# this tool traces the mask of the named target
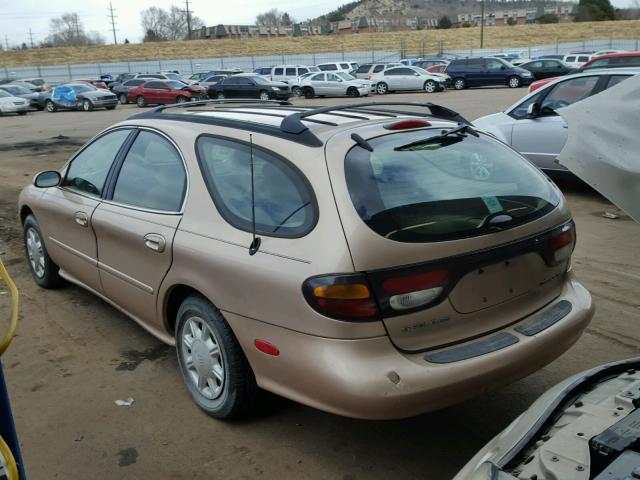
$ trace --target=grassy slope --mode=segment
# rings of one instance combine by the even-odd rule
[[[479,28],[461,28],[455,29],[361,34],[353,35],[237,40],[207,40],[100,46],[71,48],[33,49],[22,51],[0,52],[0,67],[11,67],[26,66],[147,60],[171,60],[195,58],[212,58],[226,56],[269,55],[315,53],[336,51],[400,50],[402,43],[406,52],[420,52],[424,50],[434,52],[438,41],[443,41],[445,49],[479,48]],[[581,23],[547,25],[531,25],[485,28],[485,48],[511,47],[613,38],[620,39],[640,39],[640,20],[629,21]]]

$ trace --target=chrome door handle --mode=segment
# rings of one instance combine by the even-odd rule
[[[74,216],[75,222],[79,225],[83,227],[87,227],[88,225],[88,218],[86,214],[82,212],[76,212]]]
[[[144,243],[146,247],[156,252],[160,253],[164,251],[166,244],[166,240],[162,235],[150,233],[144,236]]]
[[[568,129],[569,128],[567,124],[563,124],[563,128],[566,129]]]

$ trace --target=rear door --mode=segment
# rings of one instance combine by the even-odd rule
[[[68,166],[60,187],[45,189],[40,208],[35,214],[40,224],[45,244],[50,255],[63,271],[93,290],[100,292],[102,288],[97,268],[98,256],[93,215],[96,208],[100,203],[112,165],[132,131],[131,129],[116,129],[100,136],[84,148],[73,158]]]
[[[328,90],[326,78],[326,73],[320,73],[312,76],[310,80],[311,87],[312,87],[316,95],[326,95]]]
[[[151,323],[156,317],[156,300],[158,289],[172,262],[172,245],[176,229],[182,217],[182,207],[188,184],[186,170],[180,153],[174,143],[158,132],[142,129],[137,132],[137,136],[123,160],[117,166],[117,173],[109,184],[105,201],[99,205],[93,215],[93,225],[96,233],[100,275],[104,294],[110,299],[139,319]]]
[[[512,147],[524,155],[540,168],[551,170],[561,169],[555,161],[566,142],[568,133],[567,126],[564,120],[557,114],[555,110],[572,104],[585,98],[600,90],[598,86],[601,77],[597,75],[578,77],[560,82],[551,87],[541,96],[540,104],[540,115],[535,118],[523,118],[516,121],[512,133]]]

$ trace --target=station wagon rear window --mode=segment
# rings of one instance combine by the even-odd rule
[[[483,235],[515,227],[539,218],[554,209],[559,201],[559,196],[549,180],[513,150],[483,134],[460,136],[455,135],[419,143],[441,134],[442,130],[422,130],[383,136],[369,140],[373,153],[356,146],[349,151],[345,160],[346,181],[353,205],[365,224],[378,234],[391,240],[412,243],[444,241]]]

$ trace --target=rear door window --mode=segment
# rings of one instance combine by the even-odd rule
[[[119,129],[103,135],[95,140],[80,152],[70,163],[63,183],[63,187],[85,194],[98,197],[102,195],[106,179],[112,164],[121,147],[131,131],[130,129]]]
[[[253,150],[255,210],[256,231],[262,235],[294,238],[303,236],[310,232],[316,224],[318,216],[317,204],[310,185],[302,173],[288,161],[272,153],[254,146]],[[212,198],[221,215],[232,225],[241,230],[252,231],[252,209],[251,152],[247,144],[211,136],[201,136],[197,142],[198,157],[205,181]]]
[[[632,75],[612,75],[609,79],[606,87],[607,89],[612,87],[629,78]]]
[[[485,60],[483,59],[469,59],[467,62],[467,69],[475,71],[482,70],[485,68]]]
[[[383,136],[368,141],[373,148],[373,153],[357,146],[348,151],[345,161],[345,173],[348,190],[355,209],[366,225],[378,234],[391,240],[412,243],[453,240],[493,233],[532,221],[551,211],[560,201],[551,184],[537,169],[508,147],[487,136],[446,137],[432,142],[415,143],[440,134],[439,130],[417,131]],[[500,215],[507,216],[498,224],[493,224],[492,219]]]
[[[174,146],[165,138],[159,134],[147,131],[141,131],[126,155],[118,176],[112,198],[114,202],[147,209],[174,213],[180,211],[186,190],[187,178],[183,163],[179,154]]]
[[[296,76],[296,68],[286,68],[286,76]]]
[[[570,56],[566,57],[565,61],[568,62],[575,62],[575,58],[577,57],[574,56]]]
[[[347,63],[343,63],[339,65],[342,67],[340,68],[347,70],[351,69],[350,65]]]
[[[282,68],[276,68],[274,71],[274,75],[277,76],[282,76],[283,74],[284,69]]]

